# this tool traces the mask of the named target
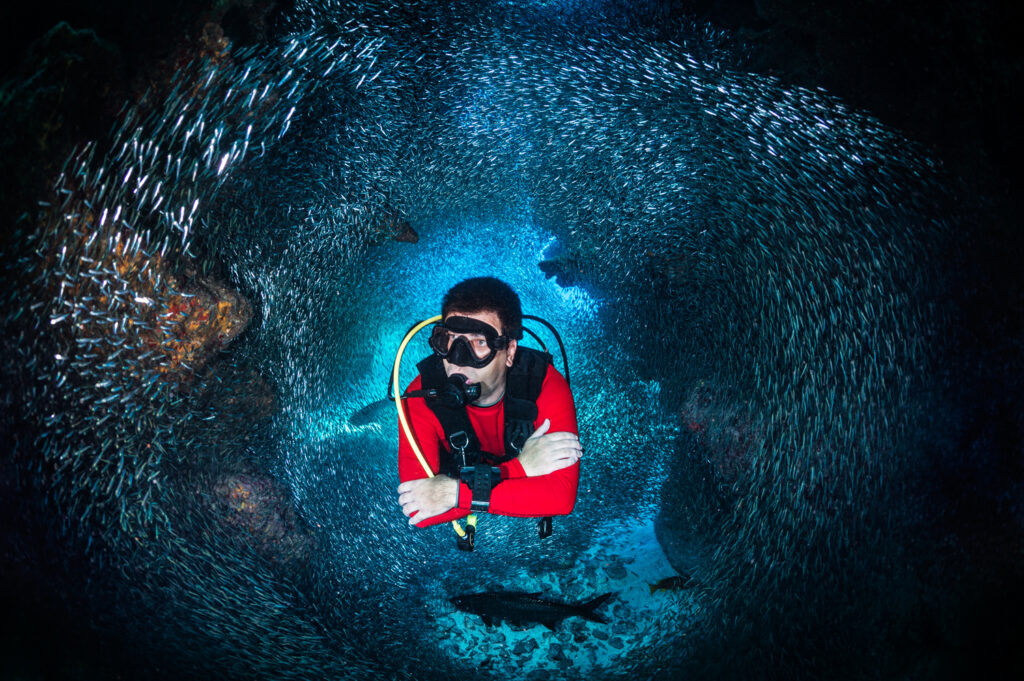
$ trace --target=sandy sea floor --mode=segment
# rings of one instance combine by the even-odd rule
[[[551,630],[539,623],[516,628],[503,621],[487,626],[479,616],[453,610],[437,618],[431,633],[439,650],[455,658],[467,656],[481,671],[480,677],[514,678],[586,678],[603,669],[622,665],[624,656],[632,657],[666,643],[678,650],[679,640],[700,610],[692,589],[651,590],[651,586],[662,579],[676,574],[658,544],[652,520],[609,522],[598,528],[591,544],[578,558],[573,567],[556,575],[533,576],[525,566],[513,590],[541,593],[542,598],[580,604],[610,591],[615,594],[596,611],[607,623],[590,622],[580,617],[569,617]]]

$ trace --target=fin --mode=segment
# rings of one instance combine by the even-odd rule
[[[580,616],[588,620],[607,624],[607,620],[594,612],[598,608],[611,597],[618,592],[610,592],[595,598],[588,602],[578,606],[581,611]]]
[[[349,423],[354,426],[361,426],[366,425],[380,421],[384,414],[390,400],[386,399],[382,399],[363,406],[349,417]],[[394,417],[394,409],[392,406],[391,411],[391,417]]]

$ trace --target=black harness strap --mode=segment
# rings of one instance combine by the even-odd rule
[[[473,491],[472,511],[486,511],[489,507],[490,494],[494,487],[502,481],[497,466],[518,456],[533,430],[538,413],[537,403],[552,357],[545,352],[519,346],[514,362],[507,372],[504,400],[504,454],[498,454],[482,451],[479,439],[473,427],[465,407],[452,407],[437,399],[426,398],[426,403],[438,419],[447,440],[448,450],[440,452],[439,472],[467,483]],[[421,388],[440,390],[448,380],[440,357],[432,355],[418,363],[421,379]],[[551,535],[552,519],[545,516],[538,524],[540,538]],[[461,539],[458,547],[472,551],[474,541],[470,539],[465,542]]]
[[[462,467],[484,463],[495,467],[518,456],[526,440],[533,433],[533,426],[538,414],[536,401],[540,394],[544,379],[552,359],[549,353],[519,346],[514,363],[507,373],[504,401],[504,453],[483,452],[465,408],[453,408],[427,398],[426,403],[438,419],[449,445],[449,453],[441,452],[440,472],[457,478]],[[448,380],[440,357],[432,354],[417,365],[421,375],[421,388],[426,389],[439,389]]]
[[[518,454],[533,431],[538,412],[536,401],[540,394],[545,376],[552,359],[549,353],[519,347],[513,367],[508,371],[505,400],[505,441],[506,453]]]
[[[449,451],[440,453],[440,473],[457,478],[462,467],[475,465],[479,459],[480,443],[464,408],[452,408],[436,400],[427,399],[426,403],[438,419],[448,443]],[[417,364],[421,377],[421,388],[426,389],[438,389],[448,380],[440,357],[431,355]]]

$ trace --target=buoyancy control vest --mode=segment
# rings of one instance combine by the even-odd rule
[[[484,452],[465,407],[451,407],[440,400],[427,398],[425,402],[437,418],[444,432],[448,449],[440,452],[440,473],[459,478],[464,468],[481,465],[495,467],[516,457],[533,431],[538,412],[536,401],[540,394],[552,358],[549,353],[521,346],[517,350],[512,366],[508,369],[504,397],[504,452]],[[432,354],[417,364],[423,389],[440,389],[448,379],[440,357]]]

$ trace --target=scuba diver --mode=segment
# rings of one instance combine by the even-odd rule
[[[472,551],[476,512],[543,518],[539,525],[542,538],[551,532],[551,516],[569,514],[575,506],[581,453],[574,402],[567,379],[555,368],[549,353],[518,345],[523,336],[523,316],[518,295],[504,281],[491,277],[478,277],[459,282],[444,295],[441,315],[430,336],[431,355],[416,365],[420,372],[399,401],[399,504],[412,525],[425,527],[469,516],[468,539],[455,521],[460,547]],[[430,319],[411,330],[407,340]],[[400,350],[393,377],[396,385]]]

